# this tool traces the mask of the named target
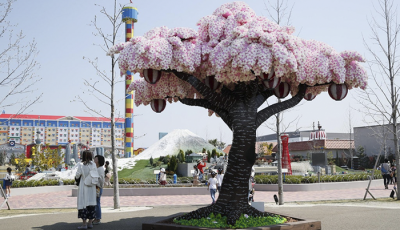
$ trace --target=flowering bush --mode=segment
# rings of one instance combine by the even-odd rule
[[[214,75],[217,80],[230,88],[234,87],[234,83],[250,81],[263,73],[269,73],[273,67],[277,77],[290,84],[292,96],[297,93],[299,84],[306,84],[313,87],[308,87],[307,92],[316,95],[327,89],[327,85],[319,86],[315,85],[333,82],[339,84],[345,83],[349,89],[357,87],[364,89],[367,83],[367,76],[365,71],[359,63],[364,61],[361,55],[353,51],[336,52],[333,48],[321,42],[310,40],[306,40],[293,36],[294,28],[280,26],[264,17],[259,16],[243,2],[234,2],[225,4],[215,10],[213,14],[201,18],[198,23],[198,32],[188,28],[175,28],[159,27],[151,30],[142,37],[134,37],[128,42],[116,45],[110,49],[109,55],[120,53],[119,66],[123,75],[128,70],[143,77],[143,69],[149,69],[166,70],[171,69],[192,74],[201,80],[208,76]],[[160,81],[153,85],[149,84],[142,80],[133,82],[128,91],[136,90],[135,103],[147,105],[151,100],[169,97],[170,102],[177,101],[177,97],[182,98],[189,98],[202,97],[189,84],[176,78],[170,73],[163,73]]]

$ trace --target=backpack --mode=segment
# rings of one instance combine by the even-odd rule
[[[91,167],[88,175],[84,177],[86,178],[85,179],[84,183],[85,185],[90,187],[95,186],[97,185],[99,177],[100,177],[99,175],[96,167]]]
[[[381,166],[381,171],[383,174],[387,174],[388,172],[384,167],[383,163]]]

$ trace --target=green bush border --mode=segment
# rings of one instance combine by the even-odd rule
[[[24,180],[17,180],[13,182],[12,187],[13,188],[29,187],[48,186],[55,186],[59,185],[59,180],[48,180],[43,179],[39,180],[32,180],[28,181]],[[62,180],[64,185],[74,185],[75,181],[74,179],[66,179]]]
[[[368,176],[370,176],[370,173],[364,172],[363,173],[353,174],[325,175],[320,176],[320,183],[339,182],[359,181],[368,180]],[[42,179],[37,181],[35,180],[28,181],[22,180],[17,180],[13,182],[12,187],[14,188],[27,187],[50,186],[55,186],[59,185],[59,180],[48,180]],[[284,177],[284,184],[303,184],[318,183],[318,176],[308,176],[288,175]],[[148,180],[144,180],[135,178],[119,178],[119,184],[124,185],[156,185],[158,182],[154,179]],[[255,175],[255,182],[258,184],[278,184],[278,175]],[[180,184],[190,184],[194,178],[191,177],[178,177],[178,183],[173,185],[177,187],[182,186],[178,184]],[[63,179],[63,185],[75,185],[75,180],[73,179]],[[375,169],[374,175],[374,179],[382,179],[381,171]],[[167,180],[172,187],[173,176],[169,176],[168,175]]]
[[[338,182],[359,181],[367,180],[371,173],[363,172],[364,173],[352,174],[327,175],[320,176],[320,183]],[[308,176],[292,175],[288,175],[284,177],[284,184],[301,184],[318,183],[318,176]],[[278,175],[256,175],[255,180],[257,184],[278,184]],[[381,171],[375,169],[374,175],[374,179],[382,179]]]

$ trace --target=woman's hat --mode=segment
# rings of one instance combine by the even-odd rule
[[[160,170],[161,172],[165,172],[165,168],[161,168]]]
[[[217,172],[213,171],[212,170],[211,175],[216,175],[216,173]]]
[[[197,163],[201,163],[201,159],[199,159],[198,158]]]

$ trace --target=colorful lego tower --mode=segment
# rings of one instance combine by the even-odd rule
[[[125,157],[130,157],[133,155],[134,139],[133,141],[134,136],[133,117],[133,92],[129,93],[126,93],[125,100]],[[134,25],[137,21],[138,12],[136,8],[132,4],[131,0],[131,4],[127,4],[122,10],[122,20],[125,24],[125,42],[129,41],[134,35]],[[132,82],[132,75],[130,71],[127,71],[125,80],[126,90]]]

